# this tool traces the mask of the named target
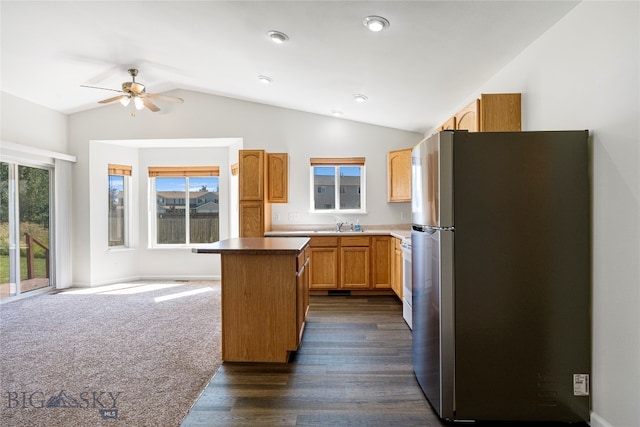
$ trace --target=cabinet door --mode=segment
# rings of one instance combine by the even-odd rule
[[[407,149],[392,151],[388,153],[388,166],[387,170],[388,178],[388,202],[411,202],[411,148]]]
[[[372,239],[372,257],[373,281],[372,288],[377,289],[391,289],[391,236],[374,236]]]
[[[401,300],[403,297],[403,286],[402,282],[403,266],[403,257],[401,245],[401,239],[397,238],[393,238],[393,248],[392,275],[392,289]]]
[[[481,114],[480,115],[480,131],[484,132],[501,131],[521,131],[521,93],[504,93],[502,94],[482,94],[480,101]]]
[[[370,246],[358,246],[356,247],[341,247],[340,251],[341,255],[340,261],[341,269],[341,274],[340,287],[343,289],[368,289],[370,285],[369,274]]]
[[[450,118],[445,122],[438,128],[439,131],[448,130],[453,130],[457,129],[456,126],[456,117],[454,116]]]
[[[288,203],[288,153],[267,153],[267,201],[273,203]]]
[[[296,320],[297,344],[299,345],[301,341],[305,323],[309,300],[309,284],[308,263],[309,259],[305,255],[304,251],[302,256],[304,260],[302,265],[298,269],[297,275],[296,298]]]
[[[265,154],[264,150],[239,150],[239,201],[262,201],[264,198],[264,160]]]
[[[338,289],[338,247],[333,247],[313,247],[309,249],[310,257],[309,270],[309,286],[311,290],[324,289]]]
[[[471,132],[478,132],[480,129],[480,101],[476,99],[464,108],[458,112],[455,116],[456,129],[461,130],[467,130]]]
[[[239,228],[240,228],[239,233],[240,237],[264,237],[264,205],[262,202],[242,201],[239,204],[239,215],[240,219]]]

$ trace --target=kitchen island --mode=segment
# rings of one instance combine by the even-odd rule
[[[234,238],[217,242],[205,248],[192,249],[197,254],[221,254],[222,360],[228,362],[287,362],[292,351],[296,351],[301,340],[309,304],[308,246],[310,239],[305,237],[269,237],[265,238]]]

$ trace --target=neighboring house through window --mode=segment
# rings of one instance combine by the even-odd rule
[[[108,164],[108,195],[109,199],[108,212],[108,242],[109,247],[128,247],[129,203],[129,190],[132,167],[126,165]]]
[[[186,166],[184,167],[149,167],[150,187],[156,201],[151,210],[150,221],[151,246],[172,245],[190,245],[215,242],[219,240],[219,166]]]
[[[362,156],[355,158],[310,158],[311,190],[311,202],[310,211],[315,212],[322,212],[331,213],[335,212],[350,213],[366,213],[365,182],[365,160]]]

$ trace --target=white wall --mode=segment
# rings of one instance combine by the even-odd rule
[[[68,116],[27,101],[4,92],[0,92],[0,140],[21,144],[61,153],[68,153]]]
[[[128,163],[120,157],[126,152],[101,146],[97,141],[199,138],[238,138],[244,142],[230,146],[225,153],[217,152],[215,156],[221,168],[221,192],[225,192],[229,201],[237,192],[237,178],[230,178],[230,165],[237,157],[237,150],[241,148],[265,149],[269,152],[289,152],[289,204],[273,204],[273,214],[276,224],[287,224],[290,211],[298,216],[297,224],[334,223],[333,216],[309,215],[309,157],[366,156],[368,214],[359,216],[362,225],[408,223],[409,203],[391,204],[386,202],[386,152],[412,146],[422,138],[420,134],[365,124],[222,97],[186,91],[174,91],[176,95],[186,99],[184,104],[167,106],[167,110],[159,113],[138,112],[134,119],[128,110],[117,104],[71,115],[69,119],[70,150],[79,158],[74,171],[74,194],[90,194],[91,198],[83,198],[74,203],[74,283],[83,286],[91,286],[138,277],[168,277],[199,278],[219,276],[219,256],[193,255],[189,249],[163,250],[147,250],[146,187],[139,187],[139,244],[135,255],[106,251],[106,219],[103,196],[106,185],[106,163]],[[140,174],[152,163],[198,164],[211,155],[191,148],[169,151],[145,149],[137,154]],[[226,227],[223,237],[232,236],[237,228],[237,210],[221,214],[221,227]],[[138,175],[138,182],[146,181],[146,177]]]
[[[593,267],[593,331],[592,426],[640,427],[640,145],[640,8],[638,2],[584,1],[474,94],[497,92],[523,92],[523,130],[589,129],[593,164],[592,177],[593,230],[592,235]]]

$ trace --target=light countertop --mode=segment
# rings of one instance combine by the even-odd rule
[[[264,253],[275,254],[290,254],[294,255],[302,251],[311,239],[298,235],[301,237],[275,236],[271,236],[263,238],[232,238],[213,243],[210,246],[192,249],[192,252],[197,253],[218,254],[231,253],[260,254]]]

